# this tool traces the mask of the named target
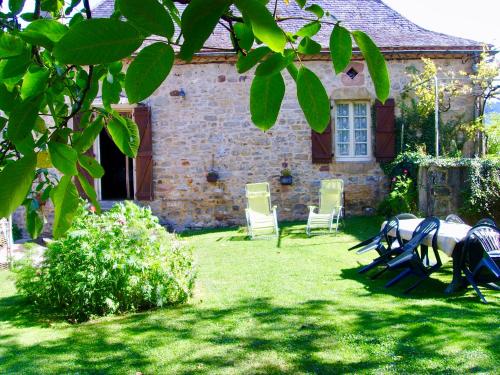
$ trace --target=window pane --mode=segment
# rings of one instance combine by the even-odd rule
[[[355,148],[355,155],[358,156],[366,156],[367,154],[367,144],[365,143],[356,143]]]
[[[337,107],[337,116],[348,116],[349,114],[349,105],[347,104],[338,104]]]
[[[340,129],[349,129],[349,119],[346,117],[339,117],[341,118],[337,118],[337,128]]]
[[[366,104],[355,103],[354,106],[354,115],[357,116],[366,116],[367,112],[367,108]]]
[[[347,144],[338,144],[337,147],[340,155],[344,156],[348,156],[349,154],[349,145]]]
[[[367,127],[367,118],[365,117],[355,117],[354,120],[354,125],[355,129],[366,129]]]
[[[337,133],[338,138],[338,142],[344,143],[348,143],[349,141],[349,130],[339,130]]]
[[[367,140],[367,131],[365,130],[356,130],[355,133],[355,141],[358,142],[366,142]]]

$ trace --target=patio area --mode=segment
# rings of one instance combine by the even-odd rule
[[[283,224],[279,239],[249,241],[243,229],[214,230],[182,234],[194,247],[198,276],[194,296],[186,306],[96,320],[78,325],[70,325],[58,319],[37,316],[15,291],[12,274],[0,270],[0,373],[7,373],[137,373],[321,373],[459,373],[470,372],[493,373],[500,364],[499,341],[498,293],[485,290],[489,305],[481,304],[472,290],[450,296],[443,293],[452,276],[451,259],[442,254],[445,265],[410,295],[403,295],[403,287],[385,289],[384,284],[395,275],[390,272],[373,281],[357,271],[374,257],[370,252],[359,256],[346,249],[380,231],[382,217],[355,217],[347,219],[345,229],[337,235],[306,237],[304,223]]]

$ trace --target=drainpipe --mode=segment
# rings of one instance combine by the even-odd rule
[[[438,87],[438,79],[436,75],[434,77],[435,100],[435,150],[436,158],[440,157],[439,156],[439,108]]]

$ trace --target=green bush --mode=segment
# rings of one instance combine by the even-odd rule
[[[381,202],[378,208],[379,214],[388,217],[390,217],[404,212],[409,213],[416,213],[417,209],[416,200],[417,202],[417,192],[412,179],[407,176],[408,171],[404,170],[402,176],[393,177],[391,191],[387,197]]]
[[[463,183],[462,195],[463,205],[459,212],[472,222],[480,218],[491,217],[500,220],[500,159],[496,158],[437,158],[416,152],[406,152],[398,155],[393,161],[382,166],[383,170],[389,178],[393,179],[406,173],[411,180],[417,181],[419,167],[431,165],[444,168],[457,167],[465,167],[468,175]],[[415,192],[415,207],[417,207],[417,196]],[[384,203],[381,208],[386,210],[386,203]]]
[[[500,221],[500,160],[484,159],[471,159],[468,164],[468,173],[466,189],[463,190],[464,203],[461,209],[461,213],[466,216],[475,221],[484,217],[491,217]]]
[[[160,226],[156,217],[152,215],[149,208],[141,208],[130,202],[123,204],[117,204],[111,210],[98,216],[81,206],[71,228],[64,237],[49,244],[44,260],[38,268],[29,257],[17,266],[17,288],[38,306],[51,309],[74,322],[84,321],[96,316],[142,310],[185,302],[191,294],[195,278],[191,249],[183,242]]]

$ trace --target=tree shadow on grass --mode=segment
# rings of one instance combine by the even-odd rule
[[[33,346],[24,346],[9,338],[0,337],[1,342],[10,343],[4,346],[0,368],[0,372],[38,373],[50,366],[51,372],[106,373],[142,372],[187,374],[231,371],[237,373],[327,373],[407,372],[424,371],[441,372],[477,371],[494,372],[494,360],[482,364],[481,357],[498,358],[496,347],[500,337],[496,326],[498,322],[484,311],[483,306],[434,303],[401,305],[397,308],[366,304],[357,308],[330,300],[311,300],[291,305],[279,305],[267,298],[241,299],[224,308],[195,305],[131,315],[69,327],[65,331],[67,337],[44,342]],[[444,349],[449,346],[455,347],[464,355],[450,356]],[[477,355],[479,348],[481,344],[481,355]]]
[[[375,269],[363,274],[358,273],[360,268],[342,269],[339,279],[347,279],[354,280],[361,284],[366,291],[371,295],[376,294],[387,294],[396,297],[401,297],[419,301],[431,299],[435,299],[457,303],[462,303],[474,305],[481,304],[479,299],[475,293],[469,293],[471,288],[465,288],[452,294],[445,294],[444,292],[449,283],[452,279],[452,267],[449,265],[442,268],[425,280],[415,289],[411,293],[405,294],[404,291],[409,287],[415,283],[417,279],[413,276],[410,276],[389,288],[385,288],[385,284],[398,275],[403,270],[389,270],[376,279],[370,277],[382,268]],[[489,305],[493,308],[500,306],[498,300],[491,298]],[[497,292],[492,290],[490,291],[485,291],[487,298]]]

